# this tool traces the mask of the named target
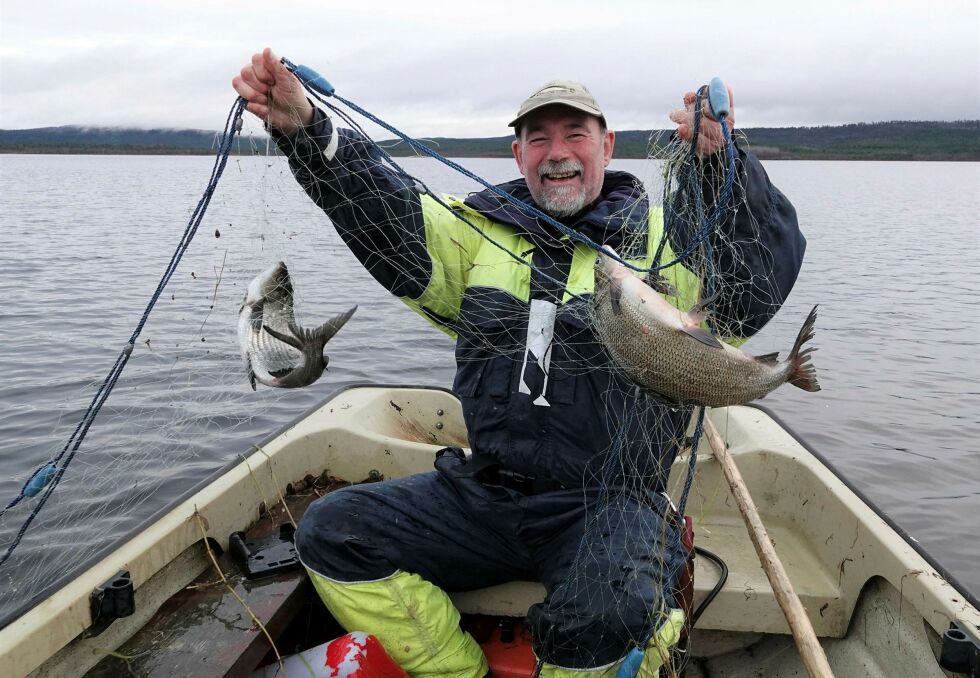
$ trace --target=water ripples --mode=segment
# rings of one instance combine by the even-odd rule
[[[16,554],[14,565],[0,574],[9,592],[0,597],[0,611],[41,592],[48,573],[93,556],[198,482],[345,384],[372,382],[449,386],[454,370],[451,341],[380,290],[292,181],[283,161],[241,157],[230,164],[199,235],[160,300],[123,377],[58,490]],[[975,299],[979,278],[980,164],[769,162],[770,176],[796,205],[809,244],[804,270],[784,310],[746,348],[755,354],[788,350],[810,306],[820,303],[814,359],[824,391],[813,395],[784,387],[763,400],[974,592],[980,592],[976,527],[962,517],[980,512],[980,406]],[[0,375],[0,455],[6,471],[0,479],[0,497],[5,504],[35,467],[61,449],[138,319],[210,174],[209,158],[118,156],[5,156],[0,167],[0,203],[6,226],[0,234]],[[298,320],[306,326],[357,303],[361,306],[351,323],[328,345],[329,369],[322,381],[298,392],[251,391],[246,382],[235,335],[238,307],[248,281],[278,258],[288,259],[296,287]],[[459,195],[476,188],[428,159],[402,163],[431,186]],[[511,160],[471,160],[463,163],[494,182],[515,176]],[[5,543],[27,513],[13,513],[0,521],[0,538]],[[649,164],[621,160],[612,167],[651,176]],[[71,558],[60,547],[76,542]]]

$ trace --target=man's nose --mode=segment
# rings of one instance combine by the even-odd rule
[[[569,159],[571,157],[571,153],[569,147],[564,140],[559,138],[551,141],[548,147],[546,159],[552,162],[558,162]]]

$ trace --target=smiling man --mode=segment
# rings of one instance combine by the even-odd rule
[[[554,81],[546,84],[525,101],[511,125],[519,137],[512,142],[512,149],[519,169],[525,177],[532,196],[542,210],[557,218],[566,218],[577,214],[600,195],[606,168],[612,156],[615,139],[614,132],[607,130],[605,119],[591,94],[580,84],[567,81]]]
[[[527,621],[545,677],[613,677],[634,647],[646,650],[638,675],[657,676],[684,621],[675,593],[686,554],[680,543],[680,522],[662,491],[690,412],[653,404],[653,430],[628,430],[631,478],[607,473],[613,435],[635,422],[636,391],[613,366],[587,319],[596,253],[489,190],[450,200],[448,210],[415,182],[388,165],[376,146],[357,132],[335,126],[330,117],[310,103],[296,79],[268,48],[244,67],[232,85],[270,129],[300,185],[327,214],[345,243],[379,282],[456,341],[457,373],[452,387],[462,403],[472,456],[455,447],[439,451],[433,473],[337,490],[312,504],[295,534],[298,553],[326,607],[346,629],[372,632],[412,678],[483,678],[489,668],[476,641],[459,627],[460,617],[445,592],[467,590],[515,580],[541,581],[548,596],[528,611]],[[595,98],[581,84],[555,80],[538,89],[521,105],[514,120],[513,154],[523,177],[497,189],[534,204],[569,227],[649,267],[664,233],[660,208],[651,205],[640,181],[628,173],[608,170],[615,139]],[[791,204],[769,181],[757,158],[739,149],[736,205],[719,235],[740,245],[737,261],[723,248],[715,249],[723,294],[712,305],[712,317],[749,337],[770,319],[792,288],[805,248]],[[706,118],[699,148],[706,168],[722,144],[719,124]],[[673,266],[674,284],[693,304],[701,282],[691,270]],[[680,136],[689,138],[695,97],[687,93],[684,108],[671,114]],[[691,231],[682,224],[669,237],[662,254],[670,260]],[[714,182],[704,182],[704,200],[714,201]],[[587,519],[603,524],[602,530],[587,530]]]

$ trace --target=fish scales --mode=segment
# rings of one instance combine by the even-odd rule
[[[326,342],[352,317],[356,307],[335,316],[314,330],[305,330],[296,323],[293,306],[293,287],[285,264],[280,262],[257,276],[249,285],[240,312],[238,328],[240,346],[250,384],[254,390],[256,383],[279,388],[298,388],[314,383],[326,369],[328,358],[323,353]]]
[[[633,383],[672,402],[718,407],[749,402],[765,395],[787,381],[807,390],[819,390],[812,365],[808,364],[810,349],[800,352],[800,346],[811,337],[816,308],[805,323],[790,358],[778,364],[774,355],[755,358],[734,347],[720,342],[699,328],[699,317],[677,309],[623,266],[608,257],[600,256],[597,266],[593,305],[597,333],[613,360]]]

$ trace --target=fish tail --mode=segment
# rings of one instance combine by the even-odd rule
[[[791,369],[788,381],[799,388],[812,392],[821,390],[818,382],[814,365],[810,361],[810,355],[817,349],[812,347],[802,350],[803,344],[814,337],[814,328],[817,315],[817,307],[815,304],[800,330],[787,362],[790,364]]]
[[[347,311],[337,315],[332,318],[311,333],[315,337],[317,341],[322,341],[324,344],[332,338],[346,323],[356,311],[357,307],[356,305]]]

